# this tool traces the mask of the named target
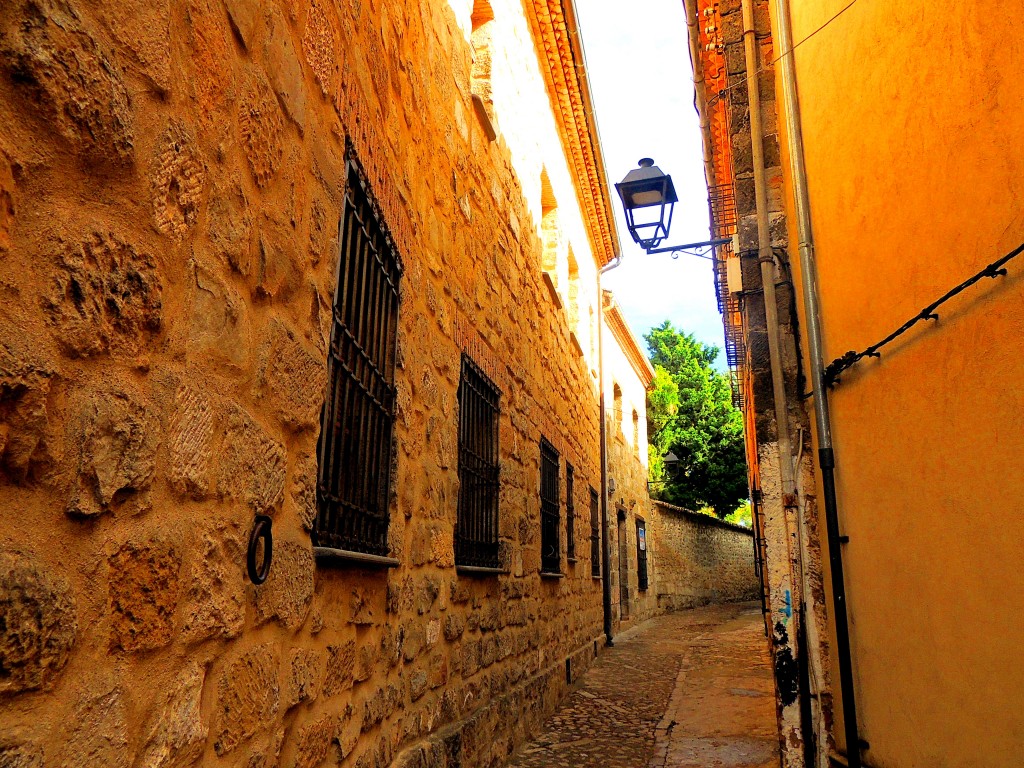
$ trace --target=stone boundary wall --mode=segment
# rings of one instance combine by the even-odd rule
[[[654,501],[652,518],[649,524],[651,547],[657,557],[658,569],[657,592],[658,610],[662,612],[688,608],[710,603],[731,602],[757,599],[759,591],[754,565],[753,532],[749,529],[659,501]]]

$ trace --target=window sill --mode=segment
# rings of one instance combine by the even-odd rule
[[[575,557],[567,557],[567,560],[568,564],[575,565],[577,562],[577,558]]]
[[[554,579],[560,579],[564,578],[566,574],[559,572],[551,572],[542,570],[538,573],[540,573],[541,578]]]
[[[317,561],[332,565],[347,565],[377,568],[392,568],[400,565],[400,561],[394,558],[378,555],[319,546],[314,548],[314,555]]]
[[[591,574],[593,580],[601,580],[603,575],[599,574]]]
[[[469,576],[487,576],[508,575],[509,570],[499,567],[474,566],[466,565],[456,565],[456,573]]]

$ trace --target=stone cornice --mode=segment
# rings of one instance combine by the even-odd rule
[[[639,341],[628,325],[625,319],[609,291],[605,291],[604,299],[605,305],[605,320],[615,339],[646,389],[650,391],[655,374],[653,367],[644,352]]]
[[[580,39],[573,0],[524,0],[524,5],[530,24],[563,147],[565,151],[595,258],[599,266],[604,266],[619,255],[619,242],[606,177],[599,137]]]

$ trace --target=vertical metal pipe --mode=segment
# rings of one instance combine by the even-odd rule
[[[834,474],[835,462],[832,440],[828,394],[824,381],[824,361],[814,245],[796,78],[789,0],[776,0],[777,18],[777,38],[781,55],[781,79],[784,117],[789,145],[789,158],[794,196],[794,207],[798,231],[803,295],[808,342],[810,367],[827,533],[836,635],[836,650],[839,669],[847,757],[850,768],[861,768],[861,759],[845,588]]]
[[[783,496],[795,494],[792,447],[781,357],[778,310],[775,286],[774,261],[771,248],[768,218],[767,186],[764,157],[762,120],[758,76],[760,68],[756,48],[753,9],[753,0],[742,0],[743,32],[746,62],[746,79],[750,120],[758,245],[758,257],[762,279],[773,395]]]
[[[604,621],[604,630],[608,647],[613,645],[611,585],[610,576],[610,552],[608,510],[608,479],[606,405],[605,398],[605,379],[603,345],[603,334],[605,313],[601,274],[619,265],[621,260],[617,259],[610,264],[598,270],[597,279],[598,325],[598,357],[599,379],[601,487],[601,530],[603,562],[601,568]]]

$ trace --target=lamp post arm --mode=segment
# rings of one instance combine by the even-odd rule
[[[651,255],[661,253],[666,253],[705,247],[710,247],[728,244],[732,243],[732,238],[718,238],[712,240],[690,243],[674,246],[647,249],[646,253]]]

